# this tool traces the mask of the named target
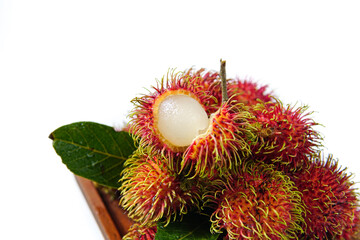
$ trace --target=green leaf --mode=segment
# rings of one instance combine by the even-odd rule
[[[62,158],[62,162],[75,174],[89,179],[103,185],[115,188],[119,188],[119,182],[120,174],[123,168],[123,164],[128,157],[133,153],[136,148],[133,140],[127,132],[117,132],[111,127],[91,122],[78,122],[72,124],[66,125],[59,128],[50,134],[49,138],[53,140],[53,146],[57,154]]]
[[[182,221],[176,221],[169,223],[165,228],[163,223],[158,223],[157,234],[156,232],[155,240],[216,240],[220,234],[211,234],[210,229],[211,224],[208,216],[193,213],[189,213],[183,217]]]

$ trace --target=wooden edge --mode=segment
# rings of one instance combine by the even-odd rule
[[[103,200],[101,195],[94,185],[90,180],[75,175],[76,180],[95,218],[103,235],[106,240],[122,240],[119,230],[118,230],[110,213]]]
[[[124,211],[120,206],[119,208],[119,200],[117,199],[114,200],[112,196],[102,191],[98,191],[102,197],[103,202],[104,202],[111,217],[117,229],[121,236],[122,237],[126,234],[133,223],[128,217]]]

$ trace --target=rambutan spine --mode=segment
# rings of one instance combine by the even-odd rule
[[[229,99],[220,107],[218,111],[213,114],[210,119],[210,125],[207,131],[203,134],[199,135],[187,149],[185,152],[181,165],[183,170],[185,169],[189,175],[193,174],[193,176],[208,177],[213,175],[215,170],[222,174],[232,168],[239,165],[243,159],[250,155],[250,147],[247,141],[248,136],[252,134],[249,124],[249,120],[252,116],[243,104],[237,103],[231,99]]]
[[[228,97],[227,88],[226,69],[225,71],[226,61],[220,60],[221,70],[220,68],[222,102],[220,107],[215,113],[211,115],[209,126],[206,132],[196,137],[190,146],[186,150],[181,164],[183,172],[185,168],[189,175],[204,177],[213,177],[215,171],[221,175],[228,172],[228,170],[240,164],[242,159],[250,155],[250,147],[247,141],[247,136],[250,135],[248,120],[251,116],[244,104],[238,103],[233,99]]]
[[[130,228],[126,234],[121,238],[124,240],[154,240],[157,231],[157,227],[156,225],[144,226],[134,223]]]
[[[190,143],[188,145],[180,146],[173,144],[165,137],[163,135],[157,126],[159,119],[158,113],[161,102],[168,97],[178,95],[187,96],[197,102],[201,106],[202,106],[206,114],[211,114],[217,106],[217,99],[204,90],[213,85],[215,78],[207,76],[208,85],[201,85],[202,79],[202,72],[196,72],[190,71],[183,73],[176,73],[173,71],[168,73],[167,77],[162,78],[157,87],[152,88],[156,91],[147,95],[143,95],[142,97],[133,99],[132,102],[135,106],[134,110],[130,113],[130,132],[133,136],[135,141],[139,143],[140,147],[144,148],[149,147],[160,151],[166,155],[180,155]]]
[[[341,240],[359,240],[360,238],[360,209],[359,207],[353,210],[353,221],[346,226],[342,233],[340,237],[337,237]]]
[[[166,226],[172,220],[187,213],[192,208],[198,209],[200,205],[201,193],[201,186],[195,181],[190,184],[183,183],[190,180],[184,179],[177,173],[176,160],[172,159],[164,159],[162,155],[148,151],[145,155],[144,152],[136,152],[131,158],[127,160],[120,180],[122,183],[119,189],[121,194],[120,204],[127,212],[129,217],[143,226],[160,221],[164,221]]]
[[[186,75],[192,76],[197,76],[190,79],[191,83],[192,83],[198,86],[199,90],[203,92],[207,95],[212,97],[207,99],[208,103],[206,104],[208,107],[208,114],[210,114],[214,112],[221,106],[222,96],[221,88],[220,83],[221,85],[221,81],[219,78],[219,73],[215,71],[207,71],[203,68],[195,72],[193,69],[189,69],[186,73]]]
[[[322,138],[318,132],[314,130],[314,127],[319,125],[308,116],[312,113],[306,112],[309,107],[305,106],[298,107],[287,105],[285,108],[280,101],[273,103],[263,103],[255,105],[251,110],[255,117],[251,121],[251,125],[256,129],[254,134],[258,137],[251,146],[252,152],[257,159],[263,159],[270,164],[283,165],[292,170],[302,167],[306,162],[309,156],[315,153],[321,145]]]
[[[258,86],[258,84],[257,83],[246,80],[241,80],[238,78],[234,78],[236,79],[231,79],[228,83],[228,89],[230,96],[234,96],[235,99],[239,102],[243,103],[248,106],[253,106],[259,103],[263,103],[272,102],[275,100],[270,91],[270,93],[266,93],[268,85],[262,86]]]
[[[215,209],[211,217],[212,226],[211,230],[214,232],[222,232],[222,228],[226,230],[228,239],[287,239],[296,238],[299,231],[303,231],[299,223],[304,221],[302,217],[303,209],[301,202],[301,197],[294,184],[289,178],[280,172],[273,169],[272,166],[257,162],[248,162],[243,164],[237,173],[222,179],[218,179],[213,186],[209,186],[209,190],[204,195],[207,205]]]
[[[358,194],[353,187],[354,183],[350,181],[351,175],[346,173],[346,168],[342,169],[338,164],[338,160],[334,159],[331,154],[325,159],[322,153],[318,152],[317,154],[312,156],[307,167],[290,175],[296,186],[302,194],[302,201],[306,211],[304,216],[305,222],[303,225],[305,235],[311,238],[322,239],[334,238],[339,239],[342,234],[353,224],[354,218],[354,214],[359,206],[359,198]]]

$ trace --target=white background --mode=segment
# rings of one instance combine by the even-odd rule
[[[227,76],[251,78],[263,85],[267,84],[284,103],[308,104],[315,120],[325,126],[318,129],[325,137],[326,152],[333,153],[348,170],[356,174],[354,181],[360,180],[359,160],[359,98],[358,85],[360,78],[360,13],[355,1],[301,1],[297,3],[289,1],[176,1],[64,0],[60,1],[46,0],[19,1],[0,0],[0,150],[0,181],[1,185],[0,212],[0,239],[103,239],[101,234],[78,188],[73,176],[55,153],[48,135],[59,126],[78,121],[93,121],[117,127],[124,122],[131,105],[129,101],[138,94],[143,93],[171,68],[182,70],[192,67],[218,70],[220,57],[227,61]]]

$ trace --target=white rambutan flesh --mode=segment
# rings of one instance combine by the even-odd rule
[[[189,146],[196,137],[206,131],[209,125],[209,120],[206,112],[203,106],[195,99],[189,95],[181,94],[172,95],[170,94],[164,98],[158,106],[156,120],[157,118],[157,128],[160,133],[168,142],[177,147],[184,147]]]

